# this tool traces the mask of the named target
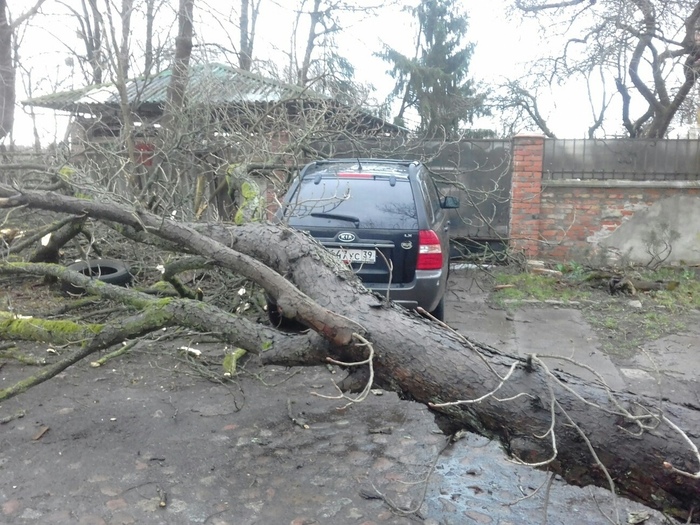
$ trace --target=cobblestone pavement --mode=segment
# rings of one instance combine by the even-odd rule
[[[546,490],[547,474],[508,463],[498,446],[472,434],[448,447],[427,408],[384,392],[350,408],[338,409],[342,402],[314,396],[311,392],[334,395],[332,380],[338,377],[325,367],[304,369],[260,368],[250,361],[238,385],[212,383],[175,358],[164,343],[157,343],[97,369],[82,364],[0,406],[0,420],[24,411],[25,415],[0,425],[0,524],[101,525],[153,524],[266,525],[394,525],[420,523],[431,525],[542,523],[546,511],[549,524],[604,524],[614,510],[609,492],[569,487],[557,480]],[[448,319],[466,325],[477,313],[455,309],[468,303],[452,297]],[[14,364],[0,369],[0,381],[7,384],[28,371]],[[622,499],[617,506],[622,522],[626,522],[628,511],[643,508]],[[645,525],[663,523],[654,513]],[[491,337],[510,337],[505,328]],[[418,510],[413,515],[396,509]]]

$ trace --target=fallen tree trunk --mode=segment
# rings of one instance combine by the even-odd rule
[[[295,364],[317,364],[328,357],[345,362],[362,362],[372,353],[371,365],[375,384],[398,392],[405,398],[424,403],[443,416],[442,426],[448,431],[464,428],[498,439],[514,460],[549,469],[577,485],[596,484],[630,497],[677,518],[700,523],[700,483],[700,455],[695,444],[700,437],[700,408],[609,390],[602,381],[591,384],[563,372],[551,370],[534,355],[526,359],[505,355],[492,348],[467,340],[420,316],[384,302],[365,290],[352,275],[305,234],[269,224],[253,224],[234,227],[218,224],[180,224],[135,210],[43,192],[15,193],[7,188],[0,188],[0,207],[21,205],[119,222],[139,232],[154,235],[176,243],[258,281],[283,307],[285,312],[319,332],[304,349],[274,348],[262,355],[266,363]],[[355,343],[359,336],[371,342],[371,349]]]

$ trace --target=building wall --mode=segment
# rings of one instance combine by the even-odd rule
[[[536,136],[519,136],[514,139],[513,173],[511,199],[510,246],[529,257],[548,258],[559,260],[582,260],[594,258],[615,262],[653,263],[662,259],[667,263],[700,263],[700,184],[696,181],[641,181],[619,180],[543,180],[543,158],[544,138]]]

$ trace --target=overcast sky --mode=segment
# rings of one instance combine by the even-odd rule
[[[488,83],[497,81],[505,77],[516,78],[525,70],[525,64],[541,51],[534,26],[525,27],[508,20],[505,14],[506,0],[462,0],[470,14],[470,27],[467,40],[475,43],[476,47],[471,66],[471,73],[474,78]],[[35,96],[80,86],[80,80],[69,79],[67,61],[71,55],[71,46],[77,45],[74,21],[60,12],[64,10],[53,0],[48,0],[42,10],[45,15],[37,16],[30,24],[21,47],[22,63],[32,67],[32,85]],[[394,6],[375,17],[355,21],[339,40],[340,50],[355,64],[358,80],[374,84],[376,100],[383,101],[392,89],[393,81],[386,72],[389,65],[372,55],[385,44],[411,55],[415,39],[410,17]],[[270,0],[267,11],[261,13],[255,47],[255,57],[282,60],[280,49],[288,49],[293,11],[288,7],[287,0]],[[202,19],[195,26],[199,40],[218,40],[221,45],[230,49],[237,45],[224,36],[225,22],[223,18],[230,9],[228,2],[222,3],[218,0],[195,0],[196,17]],[[578,111],[581,105],[567,103],[565,94],[560,104],[551,99],[549,118],[552,126],[560,136],[582,136],[587,118]],[[65,129],[65,119],[56,119],[52,111],[43,111],[39,122],[44,140],[62,140]],[[15,139],[17,143],[28,144],[32,142],[31,122],[20,107],[16,116]],[[178,0],[171,0],[171,5],[164,8],[159,20],[166,25],[172,24]],[[18,101],[27,98],[26,80],[18,77]],[[32,5],[35,0],[19,0],[14,8]],[[308,29],[301,32],[301,46]],[[213,9],[220,11],[213,17],[208,14]],[[63,78],[62,83],[56,84],[56,78]],[[137,18],[133,23],[137,25],[142,21]]]

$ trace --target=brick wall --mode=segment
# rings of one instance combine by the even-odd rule
[[[575,260],[594,255],[602,250],[600,242],[640,212],[648,210],[655,204],[673,196],[696,197],[700,204],[700,186],[695,182],[661,181],[601,180],[561,180],[543,181],[542,175],[544,147],[544,138],[540,136],[522,135],[514,138],[510,226],[510,247],[532,258],[549,258],[559,260]],[[687,237],[692,241],[692,235]]]
[[[666,187],[641,183],[624,184],[624,181],[611,181],[607,183],[592,181],[581,181],[566,183],[548,183],[543,186],[541,201],[541,226],[538,256],[556,259],[577,259],[584,255],[594,255],[600,251],[599,242],[609,235],[637,213],[648,209],[656,203],[680,193],[685,196],[700,197],[700,188],[689,188],[678,185],[670,185]]]

